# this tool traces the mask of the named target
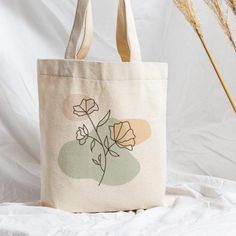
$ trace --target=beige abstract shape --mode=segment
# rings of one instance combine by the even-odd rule
[[[135,145],[137,145],[143,142],[148,139],[151,135],[151,128],[149,123],[148,122],[148,121],[141,119],[126,119],[123,121],[127,121],[129,122],[132,129],[136,137],[135,140]]]
[[[83,95],[76,94],[72,94],[70,95],[64,99],[63,104],[63,113],[67,119],[71,120],[72,121],[83,121],[87,119],[89,118],[86,116],[78,116],[73,113],[73,107],[80,104],[82,99],[87,98],[88,98],[87,96]]]

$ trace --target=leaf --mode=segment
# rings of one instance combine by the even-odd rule
[[[99,154],[98,159],[101,164],[101,154]]]
[[[100,120],[97,126],[98,127],[102,126],[103,125],[109,120],[111,111],[109,110],[105,116]]]
[[[98,161],[94,159],[92,159],[93,163],[96,165],[100,165]]]
[[[96,143],[95,140],[96,139],[93,139],[90,145],[91,152],[92,151],[93,151],[94,148]]]
[[[109,149],[109,141],[107,136],[106,135],[104,142],[105,147],[108,149]]]
[[[109,150],[110,155],[112,155],[114,157],[119,157],[119,154],[112,150]]]

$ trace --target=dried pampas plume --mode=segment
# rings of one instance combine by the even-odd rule
[[[226,35],[230,41],[236,53],[236,44],[232,36],[232,34],[229,25],[227,21],[227,17],[223,9],[223,7],[221,1],[222,0],[204,0],[205,2],[214,13],[216,17],[217,18],[220,25]],[[232,0],[231,1],[232,3]]]
[[[234,101],[233,97],[230,92],[216,64],[214,59],[209,50],[205,41],[201,28],[200,22],[198,18],[195,10],[193,4],[192,0],[173,0],[175,4],[177,7],[185,17],[186,19],[191,25],[194,30],[197,34],[203,46],[212,65],[223,88],[235,112],[236,112],[236,104]]]
[[[193,4],[191,0],[174,0],[174,2],[178,8],[182,13],[185,17],[186,19],[191,25],[196,32],[197,34],[202,36],[201,26],[198,18],[195,12],[195,10]]]
[[[227,5],[230,7],[232,11],[235,15],[236,17],[236,0],[226,0]]]

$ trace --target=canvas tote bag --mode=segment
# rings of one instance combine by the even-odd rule
[[[110,62],[88,61],[84,60],[89,50],[93,31],[91,5],[90,0],[79,0],[74,24],[64,59],[56,60],[38,60],[38,75],[41,137],[41,163],[42,169],[41,192],[41,200],[43,205],[73,212],[98,212],[139,209],[160,206],[164,204],[166,170],[166,101],[167,79],[167,63],[142,62],[134,21],[129,0],[119,0],[117,23],[117,46],[122,62]],[[76,51],[78,40],[82,36],[80,50]]]

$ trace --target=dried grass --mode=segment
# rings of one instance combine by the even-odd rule
[[[221,0],[204,0],[205,2],[213,12],[218,20],[219,23],[222,29],[228,38],[232,45],[236,53],[236,44],[234,40],[228,23],[226,14],[225,13],[222,4]],[[232,3],[232,0],[231,1]]]
[[[174,0],[174,2],[175,4],[185,17],[186,19],[191,25],[195,31],[198,35],[202,36],[202,33],[201,26],[192,2],[191,0]]]
[[[210,61],[213,67],[222,86],[236,114],[236,104],[233,97],[230,92],[217,66],[213,57],[210,52],[206,43],[202,32],[200,22],[194,7],[193,4],[192,0],[173,0],[175,4],[180,11],[181,12],[197,34],[203,46],[204,50],[205,50]]]
[[[230,7],[235,16],[236,16],[236,0],[226,0],[227,5]]]

